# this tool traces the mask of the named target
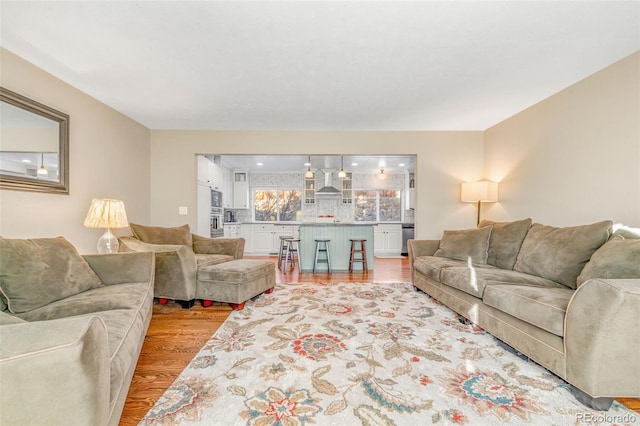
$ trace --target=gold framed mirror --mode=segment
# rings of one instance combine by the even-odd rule
[[[0,87],[0,188],[4,189],[69,194],[69,116],[52,108],[2,87]]]

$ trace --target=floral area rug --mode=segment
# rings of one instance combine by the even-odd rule
[[[574,399],[566,383],[536,364],[502,348],[492,336],[473,324],[464,324],[457,314],[406,283],[360,283],[326,284],[277,284],[274,293],[261,295],[248,302],[243,311],[234,311],[143,419],[139,425],[394,425],[461,424],[484,425],[498,424],[549,425],[629,423],[640,422],[640,415],[616,403],[608,412],[591,411]]]

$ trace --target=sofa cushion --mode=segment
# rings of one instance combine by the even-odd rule
[[[204,254],[196,253],[195,255],[198,268],[210,265],[213,265],[231,261],[234,260],[234,257],[229,255],[224,255]]]
[[[98,312],[92,314],[102,319],[107,328],[110,354],[110,410],[112,410],[119,399],[124,398],[123,394],[128,390],[130,377],[127,376],[132,373],[135,366],[140,349],[144,341],[144,334],[151,314],[141,313],[139,309],[120,309]]]
[[[497,222],[490,220],[482,220],[478,226],[480,228],[488,226],[492,226],[491,236],[489,242],[487,263],[502,269],[512,270],[514,266],[523,241],[532,223],[531,218],[510,222]]]
[[[448,267],[465,266],[468,262],[459,260],[430,256],[420,256],[415,258],[413,266],[416,271],[436,281],[440,281],[441,270]]]
[[[135,237],[144,242],[152,244],[187,245],[191,249],[193,244],[191,231],[188,224],[177,227],[153,227],[130,223],[130,227]]]
[[[620,235],[616,235],[595,252],[578,277],[577,284],[579,286],[591,278],[614,279],[640,278],[640,239],[626,239]]]
[[[484,303],[499,310],[561,337],[564,335],[564,319],[569,301],[575,291],[565,287],[559,288],[551,288],[516,285],[491,285],[486,288],[483,298]]]
[[[5,325],[21,323],[23,323],[27,321],[25,321],[15,316],[8,313],[2,312],[0,312],[0,326]]]
[[[10,312],[15,313],[23,313],[82,292],[102,286],[102,282],[84,259],[77,251],[74,246],[61,236],[57,238],[23,239],[8,239],[0,238],[0,292]]]
[[[504,270],[492,267],[470,267],[455,267],[443,268],[440,275],[440,281],[444,284],[458,289],[476,297],[482,298],[485,290],[489,286],[498,284],[517,285],[526,285],[542,287],[563,287],[562,285],[546,279],[539,277],[514,271]]]
[[[524,240],[513,270],[535,275],[555,281],[573,289],[577,288],[576,279],[594,252],[608,240],[612,225],[612,221],[604,221],[593,224],[573,227],[559,228],[537,224],[533,224]]]
[[[481,264],[486,264],[489,242],[492,227],[488,226],[483,228],[463,230],[445,230],[439,244],[439,247],[434,254],[434,256],[466,261],[470,258],[472,263]]]
[[[30,322],[35,321],[43,321],[106,311],[136,308],[142,304],[145,298],[149,297],[147,293],[152,293],[153,289],[151,283],[132,283],[128,284],[122,284],[97,288],[54,302],[42,307],[23,313],[16,315],[20,318]]]

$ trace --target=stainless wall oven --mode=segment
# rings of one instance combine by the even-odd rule
[[[223,203],[222,199],[223,195],[222,192],[214,189],[212,189],[211,192],[211,207],[214,208],[218,208],[222,209],[223,207]]]
[[[211,192],[211,201],[210,224],[210,235],[212,238],[223,237],[224,233],[223,225],[224,221],[224,214],[222,200],[223,195],[220,191],[212,189]]]
[[[224,221],[223,208],[216,208],[212,207],[210,217],[210,234],[211,238],[223,237],[224,231],[223,227]]]

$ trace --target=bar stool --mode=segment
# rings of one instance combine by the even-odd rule
[[[326,263],[328,268],[328,272],[332,273],[330,261],[330,255],[328,243],[330,242],[330,239],[315,239],[316,245],[314,260],[313,272],[315,274],[318,263]],[[323,253],[325,257],[320,259],[319,255],[321,253]]]
[[[354,264],[357,262],[363,263],[363,271],[366,272],[368,271],[367,257],[366,248],[366,239],[350,239],[351,243],[350,255],[349,266],[349,271],[352,272],[354,271]],[[356,254],[360,253],[361,258],[356,258]],[[359,244],[359,247],[356,245]]]
[[[296,262],[299,266],[299,261],[298,244],[300,241],[300,239],[290,238],[286,239],[287,245],[284,267],[285,271],[287,269],[287,265],[289,260],[291,261],[291,269],[295,269]],[[297,261],[296,260],[297,257]]]
[[[287,251],[287,244],[288,244],[286,240],[291,239],[294,237],[290,235],[291,236],[280,236],[280,244],[278,258],[278,269],[281,269],[282,263],[285,260]]]

